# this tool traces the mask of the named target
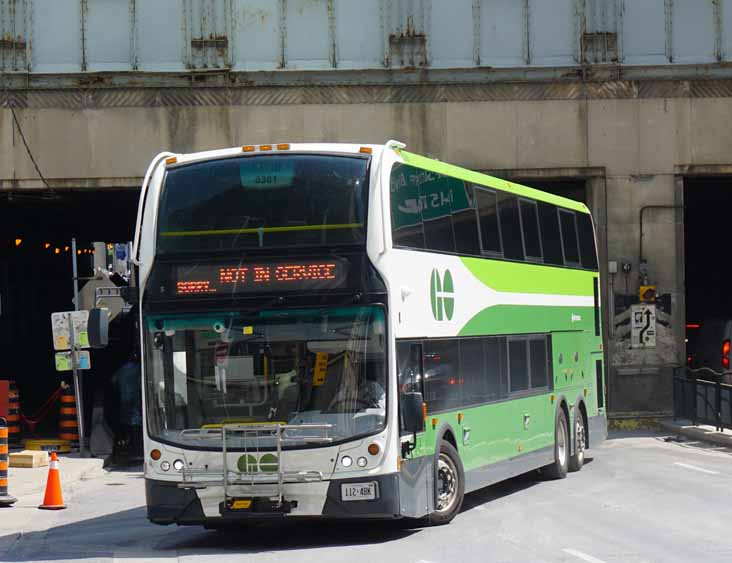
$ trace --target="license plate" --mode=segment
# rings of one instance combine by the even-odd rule
[[[249,510],[252,505],[252,499],[234,499],[229,506],[230,510]]]
[[[377,491],[377,482],[366,482],[364,483],[350,483],[341,485],[341,495],[343,501],[370,500],[375,500]]]

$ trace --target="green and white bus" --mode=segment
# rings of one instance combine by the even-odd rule
[[[142,187],[133,255],[138,265],[143,370],[145,474],[148,516],[152,522],[225,526],[271,518],[422,518],[433,524],[447,523],[459,512],[464,494],[533,469],[558,479],[582,467],[586,448],[598,446],[606,437],[599,279],[592,219],[583,204],[410,153],[402,143],[391,141],[385,145],[309,144],[256,145],[192,154],[161,153],[150,165]]]

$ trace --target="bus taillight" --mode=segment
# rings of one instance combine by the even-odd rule
[[[725,369],[729,369],[730,365],[730,340],[728,339],[723,342],[722,353],[722,364]]]

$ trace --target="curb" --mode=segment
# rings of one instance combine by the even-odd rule
[[[711,427],[695,426],[688,424],[681,424],[668,419],[660,421],[660,427],[666,430],[691,439],[729,448],[732,448],[732,433],[727,433],[719,432]]]
[[[63,465],[63,458],[61,461],[61,480],[64,490],[72,490],[76,488],[80,482],[94,479],[102,476],[107,472],[102,468],[103,459],[95,460],[91,467],[82,467],[65,471]],[[36,474],[32,480],[20,479],[16,476],[11,481],[11,488],[14,484],[14,489],[18,497],[35,495],[43,492],[46,485],[48,471],[48,467],[44,467]],[[27,470],[25,468],[17,468],[21,471]]]

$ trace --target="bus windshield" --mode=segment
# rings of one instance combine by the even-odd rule
[[[367,178],[368,158],[356,156],[277,154],[270,155],[246,156],[201,162],[170,169],[166,173],[160,204],[157,252],[164,253],[238,250],[242,249],[364,244],[365,238],[364,224],[367,206]]]
[[[234,313],[199,316],[147,316],[144,323],[146,344],[146,415],[150,436],[175,444],[204,448],[220,448],[222,424],[272,423],[325,425],[327,437],[334,442],[377,432],[384,428],[386,413],[386,375],[384,313],[381,307],[344,307],[335,309],[264,311],[249,317]],[[308,445],[304,439],[291,445]]]

